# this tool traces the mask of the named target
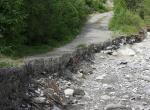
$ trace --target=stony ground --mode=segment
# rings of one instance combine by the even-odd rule
[[[85,91],[85,96],[77,103],[81,106],[78,108],[73,109],[76,110],[150,110],[150,34],[143,42],[132,45],[120,46],[122,47],[118,50],[107,50],[100,53],[95,54],[95,58],[94,62],[95,63],[90,66],[95,70],[93,70],[93,74],[86,76],[86,77],[83,81],[81,86],[81,89]],[[110,56],[110,51],[112,51],[112,53]]]
[[[30,104],[26,105],[22,105],[28,110],[150,110],[150,33],[147,38],[143,42],[130,45],[120,45],[120,48],[118,50],[114,50],[110,47],[103,51],[94,55],[94,60],[90,61],[83,61],[81,64],[77,66],[77,72],[73,73],[68,69],[64,70],[65,75],[61,76],[59,73],[55,73],[54,76],[48,76],[43,73],[38,77],[32,79],[30,87],[27,93],[31,100]]]

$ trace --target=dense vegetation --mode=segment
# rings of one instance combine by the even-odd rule
[[[117,30],[118,32],[118,30],[126,34],[130,34],[137,33],[139,30],[144,24],[144,20],[146,20],[145,16],[149,15],[149,12],[150,8],[149,10],[150,5],[149,0],[114,0],[114,16],[110,24],[110,28],[113,30]]]
[[[35,53],[47,51],[47,50],[60,45],[73,39],[77,33],[78,33],[88,14],[94,11],[104,11],[105,9],[104,5],[105,1],[106,0],[0,0],[0,54],[10,55],[15,56],[19,56],[28,55],[31,53]]]

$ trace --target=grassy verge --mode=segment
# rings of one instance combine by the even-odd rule
[[[150,16],[146,15],[148,16],[145,16],[145,20],[144,20],[146,25],[149,26],[150,26]]]
[[[138,33],[140,29],[146,25],[150,25],[150,18],[149,14],[150,8],[149,10],[150,4],[149,0],[145,0],[142,2],[144,7],[143,12],[144,10],[144,19],[141,18],[139,13],[138,10],[141,10],[139,9],[136,10],[138,11],[133,11],[128,9],[124,1],[122,0],[114,0],[116,1],[115,4],[114,11],[114,15],[109,25],[109,28],[113,31],[118,31],[118,32],[123,34],[125,35],[129,35]]]
[[[150,26],[150,0],[144,0],[144,11],[145,15],[144,20],[146,25],[149,26]]]
[[[15,67],[21,65],[23,62],[25,57],[32,56],[39,54],[41,54],[52,51],[53,49],[64,45],[72,41],[74,38],[78,33],[74,34],[73,33],[72,37],[67,37],[71,39],[66,39],[63,41],[50,40],[48,44],[38,45],[31,46],[30,44],[30,46],[26,45],[21,45],[14,48],[5,47],[1,47],[4,49],[2,51],[0,48],[0,68],[7,67]]]

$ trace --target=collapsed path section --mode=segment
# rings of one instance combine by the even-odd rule
[[[53,92],[41,92],[42,89],[51,90],[51,88],[55,88],[57,92],[58,91],[57,87],[58,87],[55,82],[51,82],[51,79],[56,78],[61,76],[63,78],[71,80],[73,76],[69,76],[74,74],[71,74],[76,72],[76,67],[79,66],[82,61],[90,61],[93,56],[93,54],[101,51],[112,45],[118,45],[123,42],[126,41],[127,43],[131,43],[140,42],[145,38],[145,34],[143,31],[143,34],[127,37],[121,37],[113,40],[98,44],[93,44],[87,47],[82,48],[78,48],[74,53],[70,54],[65,54],[61,57],[55,57],[47,59],[48,58],[43,58],[29,62],[22,66],[17,68],[8,68],[0,69],[0,99],[4,99],[0,101],[0,108],[2,108],[5,110],[13,109],[18,110],[23,110],[25,109],[30,110],[32,109],[39,110],[43,109],[43,104],[43,100],[46,105],[44,105],[44,107],[52,107],[50,106],[56,103],[51,103],[51,101],[46,101],[51,99],[55,102],[63,107],[63,104],[61,100],[55,100],[58,99]],[[45,82],[43,86],[43,81],[48,83],[46,83]],[[66,85],[70,85],[69,83]],[[50,85],[52,84],[53,86]],[[62,87],[64,86],[59,86]]]
[[[0,108],[4,109],[5,110],[13,109],[18,110],[30,109],[33,107],[39,108],[40,110],[41,105],[34,102],[33,101],[32,99],[39,100],[35,97],[37,97],[38,91],[34,91],[34,90],[38,90],[38,87],[42,85],[35,85],[35,87],[33,90],[32,86],[33,83],[31,82],[36,80],[34,79],[40,79],[44,77],[48,77],[54,75],[54,73],[58,73],[62,76],[66,76],[64,71],[67,67],[71,72],[81,61],[89,59],[95,52],[99,52],[108,46],[114,44],[116,45],[122,41],[119,39],[112,40],[108,41],[107,36],[105,40],[104,39],[99,42],[95,36],[95,40],[91,40],[90,37],[88,41],[88,46],[80,48],[73,48],[77,45],[79,45],[75,43],[79,41],[81,40],[73,41],[74,43],[70,44],[67,45],[61,48],[59,48],[52,52],[45,55],[31,57],[26,60],[26,63],[20,67],[12,68],[6,68],[0,69],[0,100]],[[85,28],[80,36],[82,37],[78,36],[77,39],[82,38],[80,37],[87,38],[89,37],[88,34],[84,37],[82,35],[83,33],[90,32],[96,33],[98,31],[105,37],[106,33],[109,32],[107,33],[111,32],[107,30],[107,25],[110,18],[106,16],[111,14],[109,13],[104,13],[106,14],[101,14],[106,18],[102,20],[98,21],[98,18],[101,18],[101,15],[94,15],[98,17],[94,18],[91,17],[91,21],[89,20],[86,25]],[[133,40],[133,42],[141,41],[144,37],[144,33],[139,35],[131,37],[134,38],[132,39],[138,38],[138,40]],[[91,37],[95,35],[91,33]],[[45,98],[40,99],[45,101]],[[37,94],[31,94],[34,93],[37,92]],[[108,42],[103,42],[106,40]],[[50,105],[49,103],[48,101],[48,105]],[[99,24],[100,22],[100,25],[96,25]],[[108,38],[110,37],[109,35]],[[96,42],[91,42],[94,41]],[[94,43],[96,44],[91,44]],[[29,88],[31,87],[32,89]]]
[[[33,56],[26,58],[25,63],[21,67],[11,68],[1,68],[0,71],[0,100],[0,108],[5,109],[3,110],[12,109],[18,110],[16,109],[21,109],[22,103],[25,103],[29,101],[27,97],[26,91],[27,91],[31,77],[37,77],[41,75],[41,73],[45,73],[50,75],[56,72],[61,71],[66,68],[66,66],[70,61],[75,64],[76,60],[74,59],[79,60],[83,59],[87,54],[87,56],[92,54],[95,47],[93,46],[88,46],[88,48],[82,49],[76,49],[77,46],[81,44],[90,45],[91,43],[102,42],[107,40],[111,37],[110,33],[107,29],[109,20],[112,16],[112,12],[108,12],[108,13],[101,14],[97,13],[90,16],[88,21],[85,25],[80,35],[71,43],[66,45],[66,46],[56,49],[52,52],[42,55]]]

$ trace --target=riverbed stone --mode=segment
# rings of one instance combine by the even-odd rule
[[[135,51],[128,46],[124,47],[123,47],[118,50],[119,55],[132,56],[133,56],[137,53]]]
[[[106,106],[105,109],[106,110],[132,110],[132,108],[131,107],[127,107],[123,105],[117,104],[110,104]]]
[[[103,100],[109,100],[111,97],[107,95],[102,95],[101,98]]]
[[[36,97],[32,100],[36,103],[45,103],[46,102],[46,98],[44,97]]]
[[[65,89],[64,92],[64,93],[66,97],[73,96],[74,90],[74,89],[67,88],[69,89]]]
[[[73,95],[74,96],[84,96],[85,94],[84,90],[80,89],[75,89]]]
[[[106,74],[102,74],[104,75],[101,75],[97,77],[96,76],[96,80],[101,80],[105,78]]]

